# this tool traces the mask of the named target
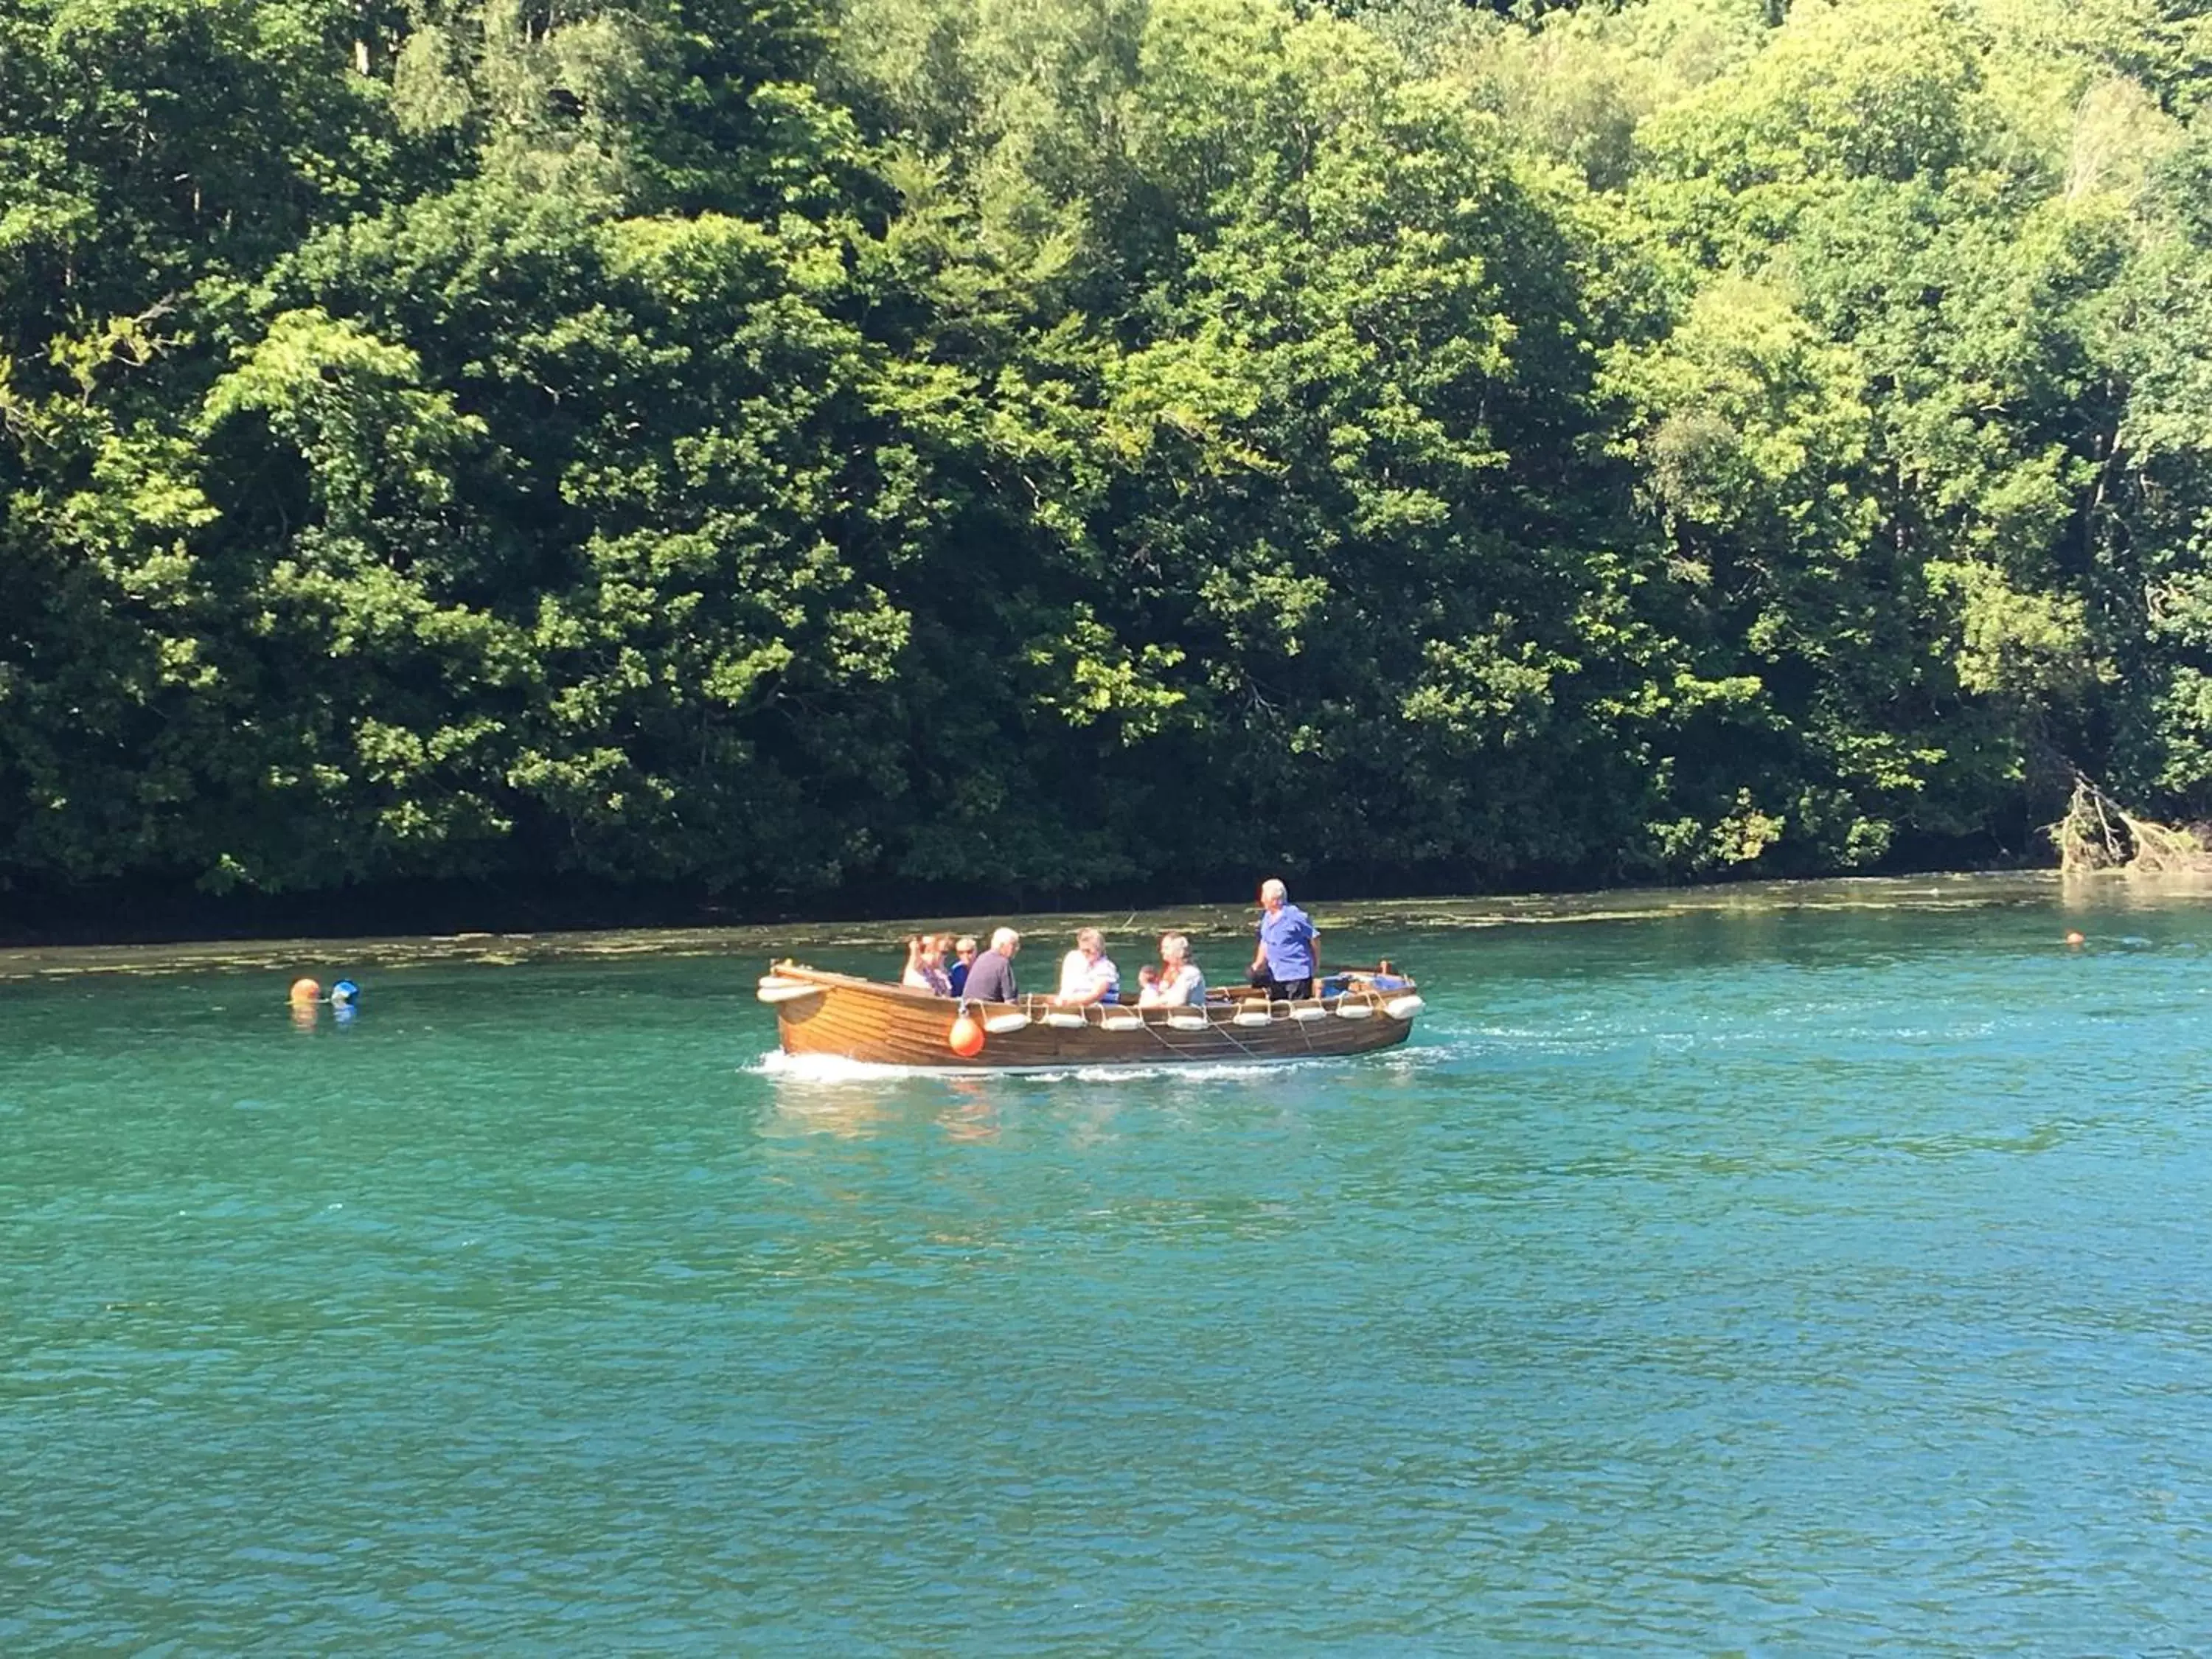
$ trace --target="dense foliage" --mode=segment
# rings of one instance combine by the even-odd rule
[[[1652,0],[1572,7],[1148,0],[14,0],[0,39],[0,878],[52,890],[125,878],[275,892],[534,873],[777,896],[962,890],[1020,897],[1237,882],[1261,866],[1348,883],[1459,885],[1869,868],[1917,859],[2022,855],[2081,767],[2169,817],[2212,812],[2212,4],[2203,0]]]

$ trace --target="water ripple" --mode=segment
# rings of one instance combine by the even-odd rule
[[[1413,965],[1431,1003],[1413,1046],[1371,1061],[1010,1078],[792,1066],[775,1058],[743,964],[621,957],[495,967],[394,957],[352,1026],[298,1029],[236,973],[15,983],[0,990],[0,1641],[10,1650],[459,1648],[472,1650],[1879,1652],[2194,1650],[2212,1537],[2212,1421],[2192,1408],[2212,1358],[2212,1237],[2200,1220],[2212,1159],[2212,1048],[2197,979],[2212,930],[2193,899],[2112,898],[2125,928],[2055,890],[1951,887],[1902,910],[1861,883],[1790,908],[1627,902],[1570,928],[1438,925],[1341,941]]]

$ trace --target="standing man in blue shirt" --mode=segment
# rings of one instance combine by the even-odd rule
[[[1318,936],[1305,912],[1289,903],[1284,882],[1271,878],[1261,885],[1259,895],[1262,913],[1257,927],[1258,945],[1251,968],[1250,984],[1268,988],[1271,1000],[1298,1000],[1314,996],[1318,965]]]

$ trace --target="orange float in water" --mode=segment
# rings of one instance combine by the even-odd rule
[[[2078,947],[2086,943],[2085,936],[2078,932],[2069,932],[2065,937],[2065,942],[2069,946]]]
[[[985,1044],[985,1033],[980,1023],[963,1012],[951,1026],[947,1041],[949,1048],[953,1054],[963,1058],[972,1058],[981,1051]]]
[[[289,992],[290,1000],[295,1004],[318,1001],[321,994],[319,982],[313,979],[304,977],[293,981]]]

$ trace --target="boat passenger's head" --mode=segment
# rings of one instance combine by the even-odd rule
[[[1001,927],[994,930],[991,937],[991,949],[1010,957],[1018,950],[1020,942],[1019,933],[1012,928]]]
[[[1287,894],[1285,884],[1279,878],[1270,878],[1264,882],[1260,890],[1260,901],[1263,907],[1272,911],[1279,908],[1286,902]]]
[[[955,953],[960,960],[972,962],[978,951],[977,942],[973,936],[961,936],[955,945]]]
[[[1101,932],[1094,927],[1085,927],[1079,931],[1077,937],[1077,946],[1088,957],[1096,958],[1104,954],[1105,944]]]
[[[1159,941],[1159,949],[1163,961],[1171,965],[1182,963],[1187,957],[1188,951],[1188,941],[1186,936],[1173,932],[1163,935]]]

